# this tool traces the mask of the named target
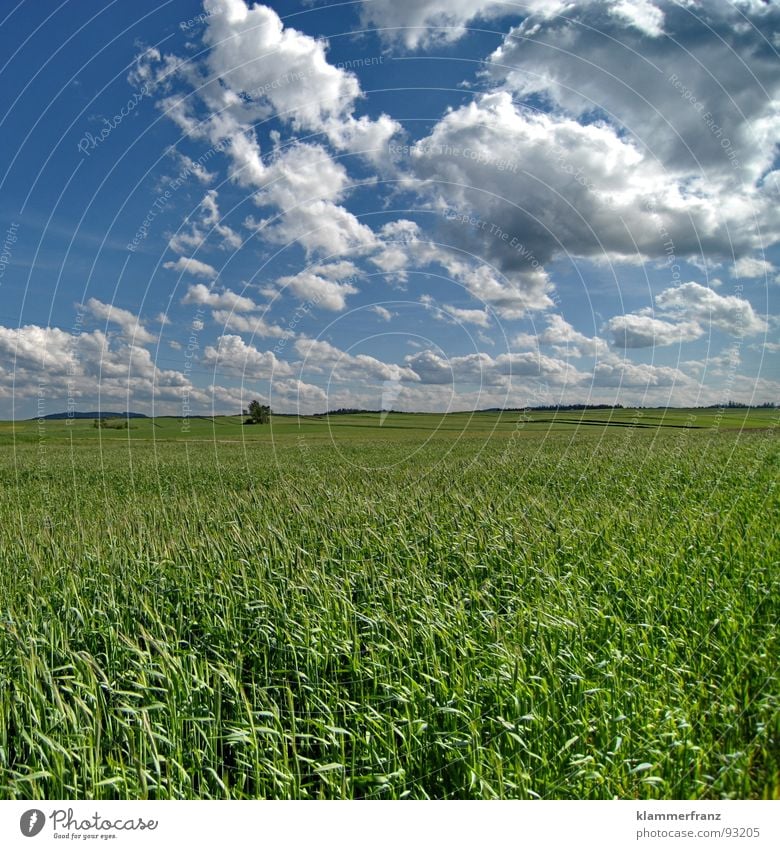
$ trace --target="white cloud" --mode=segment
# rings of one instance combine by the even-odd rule
[[[687,321],[675,322],[656,318],[651,315],[633,313],[613,317],[605,324],[605,330],[610,333],[615,346],[623,348],[639,348],[679,344],[697,339],[705,333],[698,321]]]
[[[371,229],[359,221],[355,215],[345,208],[329,201],[315,201],[303,203],[286,215],[272,219],[256,221],[250,217],[245,221],[246,226],[255,229],[264,240],[277,244],[286,245],[298,242],[308,255],[315,254],[330,256],[350,254],[372,249],[377,241]]]
[[[374,305],[369,309],[374,313],[379,316],[382,320],[387,322],[391,321],[394,316],[392,312],[384,307],[378,305]]]
[[[229,289],[224,289],[218,292],[203,284],[190,285],[182,301],[183,304],[190,304],[208,306],[214,309],[228,310],[234,312],[249,312],[258,309],[258,305],[249,298],[240,295]]]
[[[162,266],[166,269],[177,271],[183,274],[187,273],[197,277],[204,277],[208,279],[214,279],[218,276],[218,272],[210,265],[194,258],[179,257],[179,260],[165,262]]]
[[[204,8],[210,15],[203,38],[209,49],[207,64],[212,75],[221,81],[221,92],[209,92],[210,96],[234,107],[239,112],[239,102],[248,114],[258,117],[273,113],[301,128],[320,129],[328,119],[348,115],[360,93],[359,82],[354,74],[329,64],[326,57],[327,42],[323,39],[316,39],[284,24],[272,8],[258,4],[248,7],[243,0],[205,0]],[[245,95],[234,105],[229,96],[234,93]]]
[[[425,193],[432,208],[444,211],[444,238],[488,260],[508,277],[513,271],[538,270],[556,256],[590,257],[597,260],[637,262],[667,256],[666,242],[672,233],[677,256],[751,249],[768,237],[780,236],[780,218],[768,198],[760,199],[755,192],[723,192],[723,183],[702,181],[688,175],[679,177],[659,163],[656,157],[626,134],[603,122],[583,124],[571,117],[535,112],[518,107],[508,91],[479,95],[471,103],[446,113],[428,136],[410,148],[407,188]],[[754,222],[757,215],[765,215],[765,234],[757,232]]]
[[[0,327],[0,362],[11,361],[13,370],[4,370],[0,365],[0,398],[18,401],[36,397],[40,391],[45,412],[60,412],[70,402],[95,406],[99,398],[102,404],[117,403],[124,409],[132,408],[134,404],[155,401],[178,403],[185,391],[196,392],[187,377],[180,371],[158,368],[148,349],[122,340],[118,342],[99,330],[77,334],[58,328],[29,325],[19,328]]]
[[[203,356],[203,364],[212,367],[219,373],[240,374],[243,379],[264,379],[274,377],[288,377],[293,373],[290,364],[277,358],[273,351],[262,352],[236,335],[224,335],[219,337],[216,346],[206,346]]]
[[[423,296],[420,300],[430,311],[435,318],[439,320],[449,320],[459,324],[469,324],[484,328],[489,328],[491,324],[490,316],[487,310],[458,308],[451,305],[443,304],[436,304],[430,296]]]
[[[157,336],[149,332],[141,325],[139,317],[130,311],[103,302],[93,297],[88,300],[84,306],[94,317],[119,326],[128,342],[139,345],[151,344],[157,341]]]
[[[565,7],[565,3],[555,0],[527,0],[521,7],[494,0],[362,0],[362,18],[365,26],[376,27],[384,41],[401,42],[409,49],[427,47],[439,42],[454,42],[466,33],[468,24],[478,19],[487,20],[509,14],[523,14],[536,9],[542,9],[552,13]]]
[[[275,380],[271,386],[271,403],[277,407],[277,398],[281,403],[283,408],[303,415],[324,411],[327,407],[328,396],[324,390],[318,386],[292,378],[285,380]]]
[[[263,317],[238,314],[229,310],[215,310],[212,314],[213,320],[222,326],[223,332],[230,330],[238,332],[248,333],[255,337],[262,338],[283,338],[294,334],[277,325],[267,322]]]
[[[559,314],[552,314],[546,317],[546,328],[536,337],[530,337],[535,345],[539,343],[552,346],[559,354],[573,357],[598,356],[608,351],[607,341],[597,336],[589,337],[577,331]],[[525,335],[515,339],[515,346],[521,346],[529,339]]]
[[[224,250],[236,250],[242,246],[242,239],[239,234],[223,222],[219,209],[217,199],[217,191],[212,189],[207,192],[200,203],[194,219],[185,222],[177,233],[172,235],[169,242],[170,249],[177,253],[184,254],[203,248],[207,240],[212,234],[219,239],[219,247]]]
[[[747,300],[734,296],[719,295],[711,289],[693,281],[662,291],[655,299],[656,305],[663,314],[660,318],[648,308],[624,315],[616,316],[607,321],[604,328],[611,336],[614,345],[625,348],[659,347],[693,341],[703,336],[708,325],[735,336],[747,336],[765,332],[767,328],[766,322],[756,314],[752,306]]]
[[[747,257],[743,257],[735,261],[732,272],[732,277],[752,279],[757,278],[764,278],[772,274],[777,271],[776,267],[770,262],[762,259]]]
[[[735,296],[721,296],[707,287],[694,282],[690,282],[665,290],[656,297],[656,304],[665,311],[671,311],[704,324],[709,324],[727,333],[737,336],[744,336],[757,334],[767,331],[766,321],[757,315],[749,301]]]
[[[273,115],[296,132],[321,132],[338,151],[357,154],[377,164],[385,160],[387,142],[401,127],[384,113],[375,119],[353,116],[355,105],[362,94],[356,75],[327,61],[327,43],[284,25],[275,10],[259,4],[249,6],[242,0],[205,0],[207,17],[203,40],[208,52],[204,61],[173,65],[155,47],[138,59],[135,83],[151,85],[164,78],[164,96],[158,106],[189,136],[220,145],[228,141],[226,152],[231,161],[231,178],[243,186],[259,187],[258,202],[295,210],[264,234],[280,243],[301,239],[306,251],[344,249],[371,241],[371,233],[351,213],[336,204],[333,197],[341,194],[345,172],[321,146],[300,144],[278,154],[270,164],[264,163],[254,126]],[[300,161],[316,150],[318,163],[307,179],[302,174]],[[174,79],[194,90],[193,98],[169,92]],[[180,238],[175,244],[186,247]]]
[[[340,311],[346,309],[346,297],[351,294],[355,294],[358,290],[348,278],[353,278],[358,271],[351,262],[337,262],[314,265],[294,275],[279,278],[277,284],[282,290],[291,290],[299,300],[308,301],[330,311]]]
[[[677,368],[637,363],[611,356],[599,361],[595,367],[593,377],[593,385],[597,387],[627,387],[647,389],[657,387],[690,386],[690,378]]]
[[[553,287],[548,275],[538,264],[527,263],[524,268],[505,274],[478,256],[435,243],[425,238],[415,222],[402,219],[385,225],[379,232],[379,249],[369,258],[372,263],[401,281],[406,279],[410,268],[422,269],[431,265],[439,265],[477,301],[489,306],[502,318],[519,318],[531,310],[542,310],[554,305],[550,297]],[[463,241],[462,234],[456,234],[455,245],[459,235]]]
[[[514,378],[537,378],[556,384],[579,383],[589,376],[573,368],[568,362],[534,352],[506,353],[494,358],[483,352],[449,358],[428,350],[406,357],[405,361],[419,376],[423,383],[437,384],[498,385],[510,387]]]
[[[349,180],[346,170],[342,164],[336,162],[321,145],[295,143],[284,149],[277,151],[272,161],[265,169],[261,180],[251,182],[259,188],[256,199],[259,204],[276,206],[284,212],[294,210],[304,203],[317,200],[338,201],[343,197]]]
[[[727,185],[731,191],[722,210],[712,209],[739,227],[741,243],[760,239],[751,213],[741,221],[736,208],[756,203],[756,217],[765,233],[768,223],[776,235],[779,220],[771,206],[771,188],[760,180],[772,164],[780,123],[777,99],[780,92],[780,66],[762,33],[777,31],[780,13],[776,3],[739,4],[722,2],[698,4],[694,15],[689,4],[668,0],[646,1],[618,2],[575,2],[562,17],[534,15],[510,31],[504,42],[490,57],[489,75],[520,99],[539,95],[553,108],[575,117],[598,113],[633,137],[672,175],[700,180],[693,193],[719,197]],[[662,29],[669,37],[657,37]]]
[[[417,373],[411,368],[381,361],[369,355],[361,354],[355,355],[342,351],[327,341],[300,337],[295,344],[296,351],[305,359],[301,367],[314,372],[327,373],[329,381],[357,381],[364,382],[368,380],[393,381],[408,380],[415,381],[419,380]]]
[[[611,5],[609,10],[610,14],[620,17],[644,34],[653,37],[657,37],[663,34],[664,12],[648,0],[618,0]]]
[[[179,175],[193,175],[202,185],[210,185],[216,178],[216,174],[208,171],[202,163],[193,160],[188,156],[171,147],[170,154],[179,167]]]

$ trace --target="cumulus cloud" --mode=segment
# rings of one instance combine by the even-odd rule
[[[446,239],[481,255],[508,276],[514,271],[538,270],[555,257],[572,256],[620,262],[666,257],[664,244],[672,233],[677,255],[743,252],[759,247],[766,235],[780,235],[780,220],[771,201],[752,190],[722,194],[723,185],[673,175],[650,151],[606,122],[582,123],[571,116],[533,112],[517,105],[508,91],[479,95],[470,103],[447,113],[424,139],[410,148],[407,188],[428,194],[432,208],[444,210]],[[764,234],[755,229],[755,216],[766,214]]]
[[[609,6],[609,13],[624,20],[642,33],[655,38],[663,34],[664,12],[650,0],[618,0]]]
[[[776,3],[737,3],[715,2],[695,6],[666,0],[635,2],[576,2],[560,17],[533,15],[511,30],[500,47],[489,58],[488,75],[519,98],[539,96],[558,109],[576,117],[598,114],[629,134],[672,174],[706,175],[707,181],[718,180],[709,193],[716,196],[725,184],[762,207],[769,201],[759,184],[760,177],[771,167],[780,121],[776,103],[780,87],[780,66],[762,34],[778,30],[780,11]],[[731,199],[723,213],[738,224]],[[770,220],[776,229],[779,218],[772,214]],[[695,188],[697,193],[707,189],[705,182]],[[752,222],[743,222],[741,230],[749,229]],[[669,37],[659,37],[661,29]]]
[[[733,267],[732,274],[733,277],[751,279],[760,278],[764,278],[775,273],[778,269],[770,262],[763,259],[748,257],[742,257],[735,262]]]
[[[218,241],[218,247],[224,250],[236,250],[242,246],[242,237],[223,222],[219,209],[217,191],[212,189],[208,191],[201,201],[192,219],[185,222],[177,233],[173,234],[169,241],[169,248],[177,253],[186,254],[203,248],[208,238],[213,235]]]
[[[285,338],[292,333],[277,325],[270,323],[260,316],[249,316],[226,310],[217,309],[212,314],[213,321],[222,326],[223,331],[232,330],[238,332],[248,333],[255,337],[264,338]]]
[[[301,367],[310,371],[327,374],[329,381],[355,381],[378,380],[383,381],[420,380],[414,369],[392,363],[387,363],[369,355],[363,354],[354,355],[339,349],[326,340],[306,338],[296,340],[295,349],[305,359]]]
[[[351,262],[336,262],[314,265],[294,275],[284,276],[277,280],[277,285],[283,289],[292,291],[299,300],[306,301],[331,311],[340,311],[346,309],[346,297],[359,291],[350,280],[357,274],[357,269]]]
[[[614,345],[624,348],[660,347],[692,341],[704,335],[706,326],[710,326],[734,336],[749,336],[767,331],[767,322],[757,314],[748,300],[736,296],[720,295],[709,288],[693,281],[662,291],[655,299],[656,306],[662,314],[659,318],[649,307],[632,313],[613,317],[606,322],[604,330],[610,334]]]
[[[373,305],[370,309],[373,313],[379,316],[382,320],[387,322],[391,321],[394,315],[391,311],[379,305]]]
[[[469,324],[484,328],[489,328],[491,324],[489,313],[485,310],[460,308],[446,304],[437,304],[430,296],[424,295],[420,300],[429,310],[436,319],[453,322],[459,324]]]
[[[318,200],[336,201],[342,198],[349,181],[345,167],[335,161],[321,145],[296,143],[282,150],[278,150],[259,181],[255,181],[259,190],[255,198],[259,204],[272,205],[283,211],[292,210],[309,201]]]
[[[489,20],[509,14],[522,14],[532,10],[544,11],[549,14],[565,8],[566,4],[560,0],[531,0],[519,6],[493,0],[362,0],[361,12],[364,25],[376,27],[383,40],[402,43],[409,49],[427,47],[440,42],[452,42],[459,39],[466,33],[468,24],[478,19]]]
[[[182,304],[191,304],[210,307],[214,309],[236,312],[249,312],[258,309],[258,305],[249,298],[242,296],[227,288],[217,291],[203,284],[190,285],[182,300]]]
[[[260,351],[255,347],[245,342],[240,336],[228,334],[220,336],[215,346],[207,346],[204,351],[202,361],[204,365],[212,367],[219,373],[239,374],[244,379],[267,379],[273,377],[287,377],[293,374],[290,364],[277,358],[273,351]]]
[[[601,360],[596,364],[593,375],[592,385],[598,387],[620,387],[648,389],[658,387],[690,386],[691,382],[690,378],[679,369],[671,367],[650,364],[636,363],[626,359],[611,356]]]
[[[553,19],[560,14],[570,16],[575,9],[599,5],[609,14],[646,36],[657,37],[663,33],[664,10],[650,0],[529,0],[521,4],[489,0],[361,0],[363,23],[378,28],[380,37],[386,41],[403,43],[409,49],[430,47],[440,42],[453,42],[463,37],[468,30],[468,25],[478,20],[486,21],[507,16],[518,18],[528,16],[530,22]]]
[[[355,239],[364,242],[370,235],[345,208],[333,202],[333,179],[339,184],[334,192],[340,195],[343,171],[320,145],[300,145],[276,157],[270,165],[264,162],[254,126],[273,115],[295,132],[320,132],[335,150],[356,154],[376,163],[384,159],[387,142],[401,127],[384,113],[375,119],[354,115],[355,104],[362,94],[356,74],[327,62],[327,41],[312,37],[284,24],[272,8],[258,4],[249,6],[242,0],[205,0],[207,16],[203,40],[207,50],[205,61],[173,64],[154,47],[140,56],[132,78],[137,84],[159,85],[165,94],[158,105],[188,136],[209,141],[213,145],[227,144],[225,150],[231,162],[231,178],[240,184],[259,188],[258,201],[266,205],[300,206],[295,215],[284,217],[268,235],[283,243],[301,238],[307,251],[349,247]],[[293,170],[316,148],[318,161],[316,171],[299,185],[300,175]],[[169,90],[174,79],[194,92],[191,98]],[[305,219],[299,227],[294,226],[299,217]]]
[[[203,38],[210,49],[206,61],[212,77],[220,80],[224,94],[208,93],[230,106],[232,93],[245,95],[241,99],[250,115],[259,116],[274,114],[300,128],[320,129],[329,118],[340,117],[350,113],[360,93],[359,83],[355,74],[330,64],[326,57],[327,42],[307,35],[291,27],[286,27],[272,8],[258,4],[248,7],[244,0],[205,0],[204,7],[210,15]]]
[[[286,409],[292,409],[299,413],[303,414],[322,411],[327,404],[328,397],[325,391],[319,386],[301,381],[295,378],[283,380],[275,380],[271,386],[271,399],[274,404],[278,398]]]
[[[175,261],[169,261],[164,263],[163,268],[176,271],[182,274],[190,274],[197,277],[203,277],[209,279],[215,279],[218,275],[216,269],[210,265],[197,259],[184,257],[180,257]]]
[[[656,297],[656,304],[662,309],[710,325],[735,336],[744,336],[762,333],[767,330],[767,322],[756,314],[752,306],[747,300],[734,296],[722,296],[707,287],[694,282],[689,282],[679,286],[665,290]]]
[[[597,336],[590,337],[578,331],[559,314],[551,314],[546,317],[546,328],[536,336],[523,334],[514,339],[514,345],[518,347],[542,344],[551,346],[561,355],[576,358],[590,356],[598,356],[608,351],[608,343],[603,339]]]
[[[128,310],[117,307],[111,304],[107,304],[93,297],[88,300],[84,306],[94,317],[104,321],[108,324],[115,324],[119,326],[127,341],[139,345],[151,344],[157,341],[157,336],[147,331],[142,325],[138,316]]]
[[[249,219],[246,224],[253,227],[269,242],[284,245],[299,243],[308,255],[315,254],[330,256],[356,253],[371,249],[376,243],[375,236],[369,227],[361,223],[355,215],[344,207],[328,201],[314,201],[302,204],[291,213],[273,221],[268,219],[258,222]]]
[[[84,331],[77,335],[60,328],[28,325],[18,328],[0,327],[0,362],[11,362],[13,367],[7,370],[0,366],[0,398],[31,399],[42,391],[42,401],[47,404],[46,412],[59,412],[67,401],[84,402],[94,406],[98,399],[121,403],[122,407],[136,403],[165,402],[172,403],[181,401],[183,392],[191,392],[194,401],[200,399],[199,392],[182,372],[158,367],[147,349],[123,339],[113,339],[101,331]],[[98,314],[103,312],[99,302],[92,305]],[[128,333],[132,325],[127,321]]]
[[[460,383],[467,384],[511,386],[512,378],[537,378],[555,384],[577,383],[586,379],[588,375],[573,368],[568,362],[533,352],[504,353],[494,358],[483,352],[460,356],[446,357],[433,351],[427,350],[406,357],[405,361],[417,374],[423,383],[440,384]]]
[[[411,268],[421,269],[437,264],[477,301],[491,308],[502,318],[520,318],[529,311],[546,309],[554,305],[551,296],[553,286],[546,271],[535,261],[527,262],[524,268],[505,274],[481,257],[456,247],[458,235],[463,242],[463,234],[456,234],[454,246],[438,244],[425,237],[416,222],[402,219],[383,226],[378,234],[379,247],[370,257],[370,261],[382,270],[402,281],[406,279]]]
[[[698,321],[686,321],[678,322],[665,320],[646,314],[634,313],[612,317],[605,325],[605,330],[610,334],[614,345],[623,348],[639,348],[679,344],[697,339],[705,333]]]
[[[249,182],[260,189],[255,195],[256,204],[274,208],[274,215],[258,221],[248,217],[246,224],[261,234],[264,239],[280,244],[299,242],[309,254],[316,252],[328,255],[347,253],[357,248],[371,247],[375,242],[375,237],[370,228],[360,222],[355,215],[339,203],[347,192],[349,181],[346,169],[334,160],[320,144],[294,144],[283,150],[277,151],[273,159],[260,175],[250,175]]]

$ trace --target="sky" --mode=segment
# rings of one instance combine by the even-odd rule
[[[277,412],[305,414],[340,408],[448,411],[577,403],[670,406],[780,402],[780,170],[780,3],[755,0],[687,2],[656,0],[532,0],[518,4],[484,0],[292,0],[253,5],[240,0],[10,0],[0,11],[0,139],[0,418],[28,418],[71,410],[125,411],[181,416],[240,412],[255,397]]]

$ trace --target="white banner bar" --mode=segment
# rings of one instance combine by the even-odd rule
[[[275,847],[325,847],[393,849],[480,847],[575,847],[579,849],[625,849],[629,847],[780,847],[780,803],[753,801],[700,802],[584,802],[574,801],[480,802],[455,801],[437,802],[390,801],[340,802],[263,801],[83,802],[32,802],[0,801],[0,847],[99,845],[175,849],[179,847]]]

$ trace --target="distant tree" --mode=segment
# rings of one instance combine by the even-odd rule
[[[266,424],[270,421],[271,411],[270,406],[260,404],[256,399],[249,403],[248,412],[249,418],[246,423],[249,424]]]
[[[103,417],[98,419],[93,419],[93,427],[100,429],[129,429],[129,420],[125,418],[115,417]]]

